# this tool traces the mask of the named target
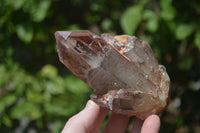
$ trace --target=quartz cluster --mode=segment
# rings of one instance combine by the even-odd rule
[[[55,35],[57,43],[57,48],[60,61],[74,73],[78,77],[94,89],[95,93],[91,95],[91,99],[101,106],[106,107],[115,112],[131,116],[134,115],[141,119],[144,119],[150,115],[160,113],[167,105],[169,100],[170,84],[170,80],[168,75],[164,66],[158,64],[158,62],[151,48],[147,42],[138,39],[137,37],[125,35],[115,36],[105,33],[100,36],[86,30],[81,31],[57,31]]]

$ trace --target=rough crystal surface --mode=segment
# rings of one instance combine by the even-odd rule
[[[139,40],[134,36],[123,35],[119,36],[113,36],[106,33],[101,35],[101,37],[89,31],[57,31],[55,35],[57,43],[57,48],[60,60],[64,64],[78,77],[95,90],[95,94],[91,94],[91,99],[101,106],[106,107],[117,113],[125,114],[130,116],[134,115],[144,120],[148,115],[160,113],[167,105],[169,97],[170,81],[169,77],[164,66],[160,65],[155,57],[151,48],[147,42]]]

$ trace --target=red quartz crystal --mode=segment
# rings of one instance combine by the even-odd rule
[[[137,37],[125,35],[117,36],[113,36],[109,34],[102,34],[101,37],[89,31],[57,31],[55,35],[57,43],[57,48],[60,60],[66,66],[78,77],[94,89],[95,93],[91,95],[91,99],[101,106],[106,107],[115,112],[131,116],[134,115],[141,119],[144,119],[152,114],[158,114],[166,107],[169,100],[170,80],[168,75],[164,66],[158,64],[158,62],[151,48],[147,42],[139,40]]]

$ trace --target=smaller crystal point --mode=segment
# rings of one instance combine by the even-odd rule
[[[55,33],[60,61],[64,64],[78,77],[95,90],[95,94],[91,95],[91,99],[101,106],[108,108],[114,112],[131,116],[134,115],[141,119],[144,119],[152,114],[157,114],[166,108],[169,100],[170,84],[170,80],[168,75],[164,66],[158,64],[158,62],[154,55],[150,46],[147,42],[139,40],[134,36],[123,35],[115,37],[109,34],[102,34],[101,37],[89,31],[59,31]]]
[[[55,34],[56,39],[59,37],[61,37],[65,39],[66,41],[67,39],[71,33],[71,31],[59,31],[55,32]]]

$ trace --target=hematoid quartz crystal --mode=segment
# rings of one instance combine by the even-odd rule
[[[169,100],[170,84],[170,80],[168,75],[164,66],[159,65],[150,46],[147,42],[140,40],[136,37],[127,35],[113,36],[107,33],[102,34],[99,36],[87,30],[81,31],[57,31],[55,35],[57,43],[57,48],[60,61],[78,77],[94,89],[95,93],[91,95],[91,99],[99,105],[108,108],[114,112],[131,116],[136,116],[141,119],[144,119],[152,114],[157,114],[164,110],[167,105]]]

